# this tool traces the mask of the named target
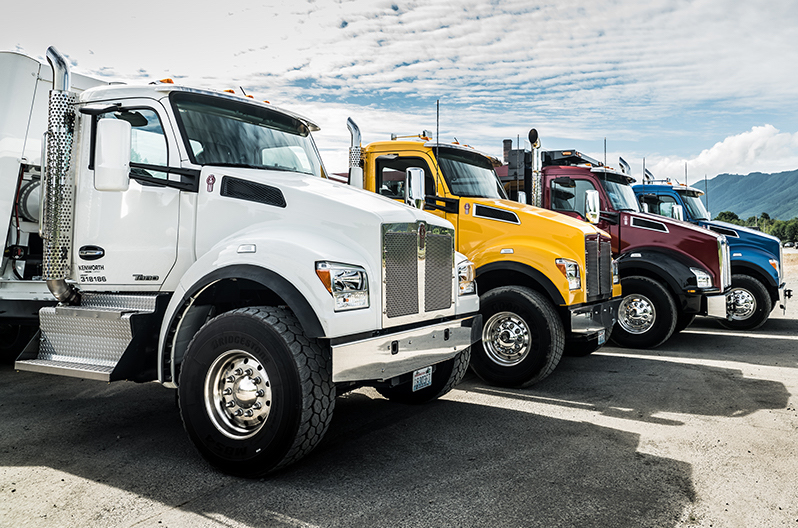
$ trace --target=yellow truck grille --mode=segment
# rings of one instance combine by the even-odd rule
[[[612,294],[612,259],[611,244],[608,239],[595,235],[587,235],[585,239],[586,275],[586,284],[588,301],[606,298],[610,298]]]

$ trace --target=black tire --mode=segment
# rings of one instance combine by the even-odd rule
[[[772,300],[765,287],[760,281],[753,277],[741,274],[733,274],[732,279],[731,290],[729,295],[735,307],[730,320],[719,320],[720,324],[727,329],[738,330],[751,330],[759,328],[766,322],[773,308]]]
[[[583,357],[591,354],[609,341],[612,333],[612,327],[608,330],[606,330],[605,340],[604,344],[600,345],[598,343],[598,334],[588,339],[580,337],[576,338],[565,338],[564,355],[571,357]]]
[[[662,344],[673,334],[677,320],[677,310],[673,297],[667,289],[655,280],[642,276],[632,276],[621,279],[623,298],[618,309],[618,321],[614,327],[611,340],[621,347],[643,349],[654,348]]]
[[[206,323],[192,339],[181,367],[178,390],[180,409],[185,428],[197,449],[210,464],[227,473],[248,478],[258,477],[297,461],[312,450],[324,436],[331,420],[335,399],[335,388],[332,382],[332,361],[329,349],[314,339],[306,338],[298,321],[289,310],[275,307],[241,308],[225,313]]]
[[[383,396],[391,401],[406,404],[422,404],[439,398],[452,390],[463,378],[468,368],[471,355],[470,349],[466,349],[451,359],[434,365],[431,386],[412,392],[412,382],[407,382],[394,387],[377,387],[377,391]]]
[[[678,312],[677,319],[674,331],[674,333],[678,333],[686,329],[694,320],[697,314],[691,314],[683,312]]]
[[[2,322],[0,325],[0,363],[13,363],[19,356],[30,341],[37,330],[33,325],[22,325]]]
[[[528,387],[544,379],[554,370],[562,358],[564,343],[564,332],[562,323],[551,303],[541,294],[529,288],[517,286],[497,287],[480,296],[480,307],[484,322],[482,340],[472,345],[471,368],[482,379],[491,384],[509,387]]]

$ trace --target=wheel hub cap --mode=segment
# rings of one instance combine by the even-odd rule
[[[206,410],[217,429],[230,438],[243,439],[252,436],[261,428],[268,418],[272,403],[271,383],[265,370],[256,358],[247,352],[239,350],[231,350],[218,357],[210,367],[206,376],[204,395]]]
[[[633,334],[643,334],[652,328],[656,320],[656,311],[651,300],[642,295],[636,294],[625,296],[619,306],[619,323],[626,332]]]
[[[727,301],[727,309],[733,320],[742,320],[750,318],[756,310],[757,306],[756,299],[748,290],[740,288],[735,288],[728,294]]]
[[[482,341],[484,349],[491,360],[498,364],[505,366],[510,366],[518,364],[528,355],[530,348],[530,330],[525,321],[516,314],[509,312],[500,312],[490,317],[483,328]]]

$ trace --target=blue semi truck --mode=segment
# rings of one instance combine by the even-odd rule
[[[721,221],[711,220],[710,215],[700,198],[704,193],[698,189],[666,180],[642,183],[632,187],[642,207],[649,212],[682,220],[696,224],[726,236],[731,252],[732,288],[727,297],[727,319],[719,321],[724,327],[737,330],[749,330],[761,327],[766,321],[775,306],[785,309],[787,300],[792,294],[784,282],[783,257],[779,239],[756,230]]]

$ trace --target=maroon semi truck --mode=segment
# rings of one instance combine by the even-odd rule
[[[684,222],[642,212],[630,184],[635,181],[628,173],[628,165],[617,171],[577,151],[540,151],[536,133],[529,136],[535,146],[532,151],[512,151],[505,140],[505,161],[511,163],[497,168],[497,173],[512,197],[525,188],[531,190],[527,202],[588,221],[589,201],[598,199],[600,215],[592,221],[612,235],[612,252],[619,265],[623,295],[616,324],[611,339],[621,346],[639,348],[653,348],[663,343],[674,333],[685,329],[696,315],[727,318],[726,298],[731,282],[729,249],[725,237]]]

